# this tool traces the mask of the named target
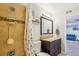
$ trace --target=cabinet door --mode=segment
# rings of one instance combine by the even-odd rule
[[[59,40],[55,40],[55,46],[54,47],[55,51],[55,55],[59,55],[57,54],[61,53],[61,39],[57,39]]]
[[[59,49],[58,53],[61,53],[61,39],[59,39],[58,42],[58,51]]]
[[[45,41],[41,41],[41,45],[42,51],[47,53],[50,54],[50,42]]]

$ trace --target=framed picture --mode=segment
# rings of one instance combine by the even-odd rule
[[[53,34],[53,21],[50,19],[46,18],[42,16],[40,18],[40,32],[41,36],[43,34]]]

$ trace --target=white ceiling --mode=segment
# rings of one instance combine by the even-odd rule
[[[73,8],[79,7],[79,4],[77,3],[54,3],[50,5],[52,6],[52,7],[59,10],[63,10]]]
[[[72,9],[70,8],[74,8],[79,7],[79,3],[38,3],[40,4],[36,4],[38,5],[44,9],[50,12],[54,13],[62,11],[66,11]],[[54,11],[55,12],[53,12],[53,11]]]

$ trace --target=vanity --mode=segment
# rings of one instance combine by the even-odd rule
[[[61,54],[61,39],[60,34],[59,27],[56,28],[56,32],[57,33],[53,34],[53,20],[50,18],[44,15],[42,15],[40,19],[40,32],[41,38],[40,36],[41,42],[41,51],[47,53],[52,56],[57,56],[60,52]]]
[[[61,54],[61,38],[59,38],[55,40],[51,40],[49,39],[50,40],[46,39],[48,40],[44,39],[46,40],[41,40],[41,51],[49,54],[52,56],[57,56],[60,52]],[[52,39],[53,39],[53,38],[52,37]]]

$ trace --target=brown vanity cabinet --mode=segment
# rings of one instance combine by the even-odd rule
[[[52,56],[57,56],[60,52],[61,54],[61,39],[59,39],[55,40],[50,42],[50,41],[41,40],[41,48],[42,50],[40,51],[45,52],[51,55]]]

